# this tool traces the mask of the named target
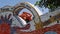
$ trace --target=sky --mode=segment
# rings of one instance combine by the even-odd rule
[[[24,2],[29,2],[33,4],[36,4],[34,3],[38,0],[0,0],[0,7],[2,7],[6,5],[10,5],[13,6],[17,4],[17,3]]]
[[[0,8],[7,5],[12,6],[16,5],[17,3],[24,2],[30,2],[31,4],[35,4],[37,0],[0,0]],[[43,12],[43,14],[47,13],[48,12],[48,8],[42,8],[38,7],[41,12]],[[38,1],[39,1],[40,0],[38,0]]]

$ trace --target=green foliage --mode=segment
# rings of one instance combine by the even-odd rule
[[[42,0],[38,1],[34,4],[37,5],[40,7],[44,6],[45,7],[53,10],[54,9],[60,6],[60,0]]]

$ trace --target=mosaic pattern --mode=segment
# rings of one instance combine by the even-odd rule
[[[2,8],[3,12],[1,11],[0,12],[2,12],[2,13],[0,13],[1,14],[3,13],[3,15],[2,16],[0,16],[0,34],[60,34],[60,24],[59,24],[59,20],[60,20],[60,14],[57,14],[53,16],[50,16],[50,19],[49,19],[43,23],[40,19],[40,15],[39,15],[40,14],[39,11],[38,12],[36,8],[34,8],[34,6],[31,4],[27,2],[27,3],[26,2],[25,3],[22,3],[14,7],[15,8],[12,12],[13,13],[13,16],[14,16],[13,18],[10,18],[11,17],[11,14],[10,14],[7,16],[7,14],[6,15],[3,12],[6,12],[4,11],[5,9],[4,10]],[[19,15],[19,17],[23,18],[28,24],[25,27],[18,27],[18,26],[11,27],[11,24],[12,24],[13,20],[14,17],[18,16],[19,11],[21,11],[23,8],[26,8],[32,11],[31,11],[34,14],[34,19],[31,19],[31,17],[32,15],[29,14],[25,12],[22,15]],[[35,30],[26,32],[26,31],[21,31],[21,30],[27,30],[30,29],[31,30],[30,27],[31,27],[31,24],[30,23],[36,23],[33,26],[35,26]],[[57,21],[57,24],[51,26],[43,28],[43,26],[45,26],[48,25],[54,22],[55,23],[54,21]],[[14,21],[18,21],[18,19],[16,18],[17,20]],[[9,10],[6,10],[6,11],[9,11]],[[7,12],[8,14],[9,12]],[[3,15],[5,15],[4,17]],[[30,22],[31,20],[32,22]],[[30,22],[29,24],[28,22]],[[21,5],[21,6],[20,5]],[[14,22],[15,23],[15,22]],[[16,22],[17,23],[17,22]],[[33,29],[34,29],[34,28]]]
[[[22,32],[18,30],[17,29],[17,34],[48,34],[49,33],[50,34],[51,31],[51,34],[54,34],[52,33],[56,34],[60,34],[60,24],[55,24],[57,25],[54,25],[50,27],[48,27],[41,29],[30,32]]]

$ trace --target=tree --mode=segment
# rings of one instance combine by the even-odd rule
[[[54,10],[54,9],[59,7],[60,5],[60,0],[42,0],[38,1],[34,4],[37,5],[40,7],[44,6],[46,8],[50,8],[48,9]]]

